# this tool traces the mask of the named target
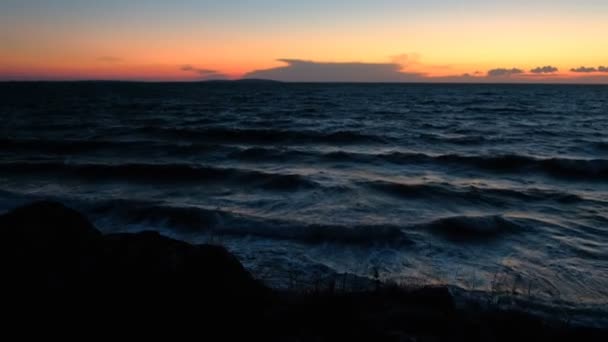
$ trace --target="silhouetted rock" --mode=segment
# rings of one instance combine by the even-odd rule
[[[10,238],[15,242],[34,244],[30,246],[22,245],[13,247],[19,250],[27,248],[43,249],[59,247],[68,248],[88,243],[101,237],[101,233],[81,214],[58,203],[45,201],[18,208],[0,217],[0,232],[4,237],[3,242],[7,243]]]
[[[223,247],[208,245],[193,245],[164,237],[155,232],[145,232],[136,234],[118,234],[108,235],[103,238],[103,245],[102,257],[104,261],[105,273],[111,275],[108,279],[117,278],[120,282],[105,285],[135,291],[145,291],[152,288],[161,291],[174,291],[204,296],[209,293],[242,297],[260,295],[266,289],[251,277],[238,260]]]
[[[97,261],[98,245],[102,236],[100,232],[95,229],[86,218],[79,213],[60,204],[51,202],[41,202],[19,208],[5,215],[0,216],[0,267],[3,271],[4,278],[1,286],[15,289],[42,290],[60,289],[69,290],[83,286],[85,282],[89,280],[89,276]]]
[[[270,291],[253,279],[236,258],[222,247],[206,245],[193,245],[167,238],[153,232],[134,234],[116,234],[104,236],[81,214],[60,204],[51,202],[40,202],[16,209],[0,217],[0,267],[3,271],[4,278],[1,287],[10,288],[14,292],[35,291],[34,293],[53,291],[57,294],[78,294],[97,293],[106,297],[115,296],[134,296],[155,293],[155,297],[175,298],[181,295],[189,296],[191,300],[224,300],[260,296]]]

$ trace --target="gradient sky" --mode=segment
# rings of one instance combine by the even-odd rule
[[[399,0],[350,1],[312,0],[303,1],[253,0],[178,0],[174,1],[146,0],[126,2],[115,0],[0,0],[0,79],[114,79],[137,80],[192,80],[214,78],[270,77],[287,80],[304,80],[339,81],[347,75],[354,81],[547,81],[608,83],[608,0],[506,0],[502,1],[462,0]]]

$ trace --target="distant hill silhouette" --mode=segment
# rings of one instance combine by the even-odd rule
[[[227,80],[218,79],[216,80],[205,80],[200,82],[205,83],[245,83],[249,84],[268,83],[283,83],[285,82],[273,80],[267,79],[243,78],[245,79]]]

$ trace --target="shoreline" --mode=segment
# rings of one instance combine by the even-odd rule
[[[411,340],[431,337],[435,340],[513,340],[522,336],[545,340],[561,339],[604,340],[608,337],[608,326],[577,325],[565,316],[562,320],[548,319],[533,312],[509,307],[501,307],[500,302],[477,305],[462,301],[463,297],[447,286],[408,288],[378,282],[371,290],[354,292],[340,291],[340,284],[335,284],[303,291],[279,291],[267,287],[253,277],[234,256],[223,247],[208,245],[195,245],[171,239],[154,232],[109,234],[104,236],[83,215],[56,202],[36,202],[13,210],[0,216],[0,257],[4,278],[1,287],[5,302],[18,308],[28,301],[40,310],[48,302],[61,301],[63,305],[74,306],[92,314],[111,309],[116,314],[136,313],[142,317],[164,317],[169,321],[185,319],[185,311],[166,311],[160,307],[170,306],[173,310],[199,306],[214,314],[213,321],[219,324],[230,323],[236,326],[247,326],[255,330],[223,332],[228,336],[245,334],[275,340],[293,339],[298,340]],[[97,304],[81,308],[83,301]],[[159,305],[149,309],[150,301]]]

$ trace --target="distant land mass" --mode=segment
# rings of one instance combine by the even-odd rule
[[[262,83],[284,83],[286,82],[274,80],[268,79],[244,78],[242,79],[229,80],[223,79],[218,79],[204,80],[199,82],[206,83],[255,83],[253,84]]]

